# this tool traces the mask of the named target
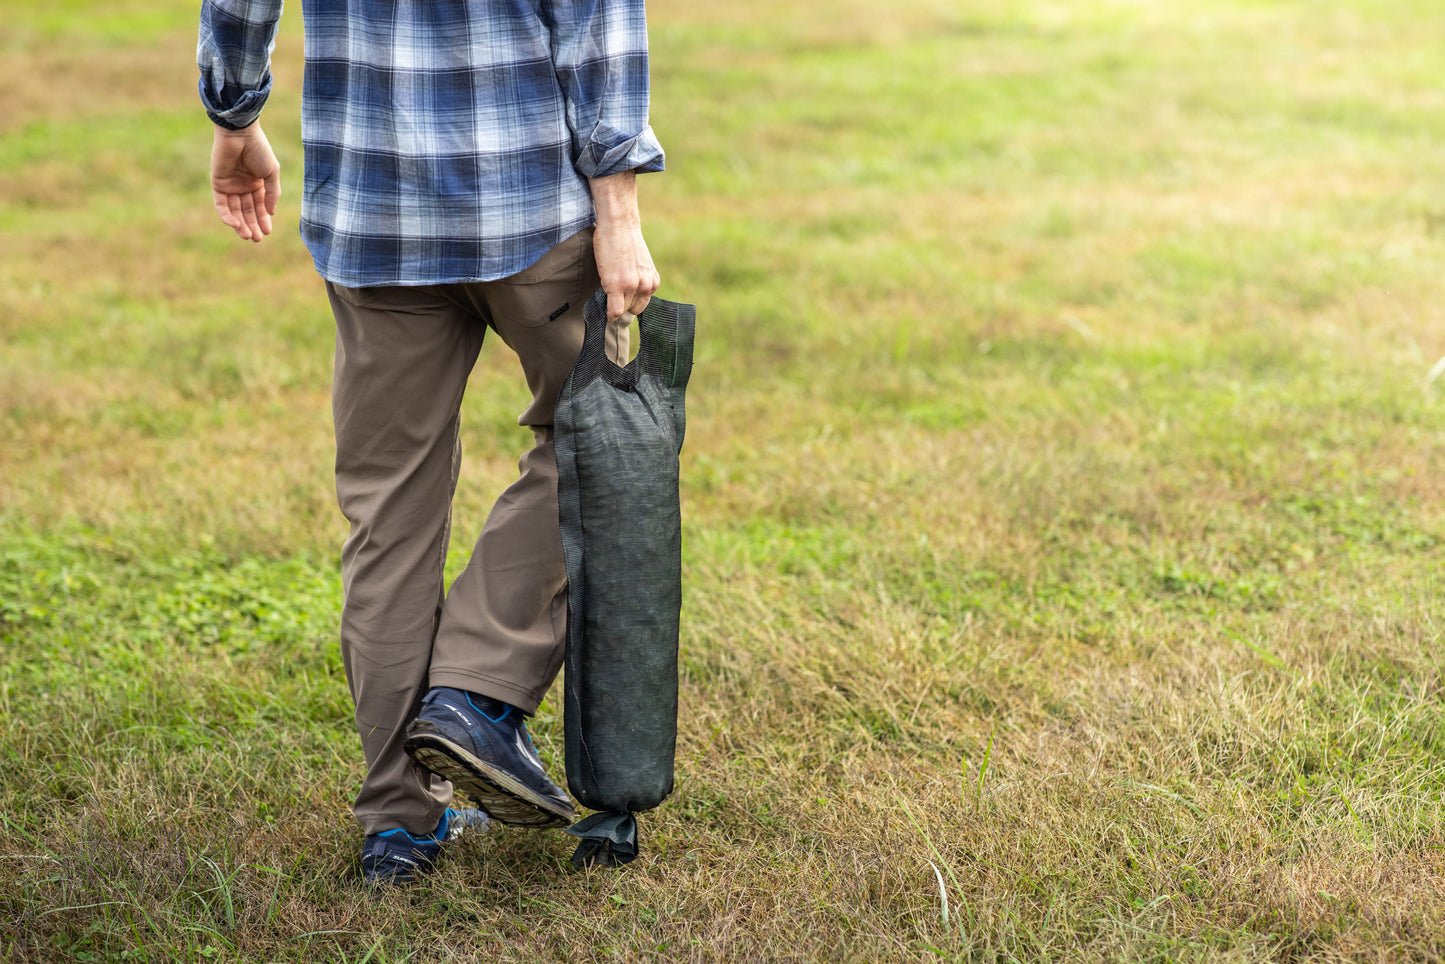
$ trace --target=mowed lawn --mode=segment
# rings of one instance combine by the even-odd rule
[[[642,181],[645,226],[669,297],[698,304],[699,340],[682,468],[686,551],[677,791],[642,823],[644,858],[623,872],[572,870],[571,837],[503,830],[459,844],[429,883],[377,899],[359,886],[359,833],[347,810],[362,768],[335,636],[343,522],[332,501],[329,399],[332,319],[299,238],[300,5],[288,10],[265,124],[286,171],[279,227],[263,246],[237,242],[210,211],[206,171],[210,132],[194,93],[195,0],[0,0],[0,959],[7,961],[1445,961],[1445,585],[1445,7],[1436,0],[875,0],[650,4],[655,124],[670,170]],[[527,441],[515,358],[491,343],[467,398],[453,572]],[[559,703],[546,703],[533,730],[560,778]]]

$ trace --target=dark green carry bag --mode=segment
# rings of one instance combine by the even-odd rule
[[[557,400],[554,435],[559,478],[560,524],[569,586],[564,719],[567,777],[570,791],[583,806],[599,811],[566,831],[581,839],[573,864],[616,866],[632,861],[639,851],[635,813],[656,807],[672,791],[678,696],[678,647],[681,600],[681,525],[677,463],[685,428],[684,393],[691,372],[695,307],[653,298],[639,317],[639,355],[625,366],[618,366],[605,355],[606,297],[599,290],[585,307],[586,335],[579,357]]]

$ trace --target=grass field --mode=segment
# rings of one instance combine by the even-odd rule
[[[301,17],[288,10],[265,124],[286,171],[279,232],[260,247],[237,242],[209,209],[209,127],[194,97],[194,0],[0,0],[0,632],[0,960],[21,961],[1445,961],[1445,659],[1440,601],[1445,550],[1445,270],[1445,8],[1436,0],[876,0],[651,4],[655,127],[668,149],[669,172],[643,181],[643,213],[668,297],[697,302],[700,332],[684,460],[686,591],[677,792],[643,823],[645,858],[624,872],[573,871],[567,836],[507,830],[462,843],[430,883],[379,901],[361,890],[351,801],[362,767],[335,636],[341,520],[330,490],[330,314],[297,231]],[[492,344],[468,396],[456,544],[466,547],[526,441],[514,358]],[[546,703],[534,731],[560,777],[560,709]]]

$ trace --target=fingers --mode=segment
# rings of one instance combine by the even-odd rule
[[[607,317],[609,321],[615,321],[629,314],[634,318],[646,308],[658,286],[656,282],[644,284],[636,284],[628,286],[617,284],[610,286],[604,282],[603,288],[607,296]]]
[[[629,298],[623,291],[620,286],[610,286],[604,283],[603,288],[607,295],[607,318],[608,322],[615,321],[621,317],[626,309]]]
[[[246,237],[255,242],[259,242],[262,236],[261,229],[256,213],[256,206],[255,202],[256,192],[240,195],[238,202],[241,217],[247,231]]]
[[[256,242],[270,234],[273,226],[271,214],[264,207],[266,197],[262,189],[252,193],[236,195],[213,192],[213,203],[220,220],[235,231],[239,238]]]
[[[213,192],[213,204],[218,216],[222,222],[240,234],[240,223],[230,211],[230,198],[218,192]]]
[[[651,299],[651,294],[637,295],[629,302],[627,312],[634,317],[642,313]]]
[[[660,286],[660,274],[653,268],[647,274],[643,283],[638,289],[629,303],[628,310],[635,315],[641,313],[650,302],[652,296]]]
[[[241,202],[239,196],[217,192],[213,192],[214,205],[218,215],[224,224],[233,229],[237,236],[245,240],[250,240],[252,236],[241,209]]]
[[[219,218],[242,239],[257,242],[272,232],[275,200],[261,187],[250,193],[234,194],[213,191],[213,202]]]
[[[628,314],[635,316],[642,312],[660,286],[660,275],[651,265],[641,266],[630,276],[614,276],[603,279],[602,286],[607,296],[607,315],[609,321],[614,321]]]
[[[640,269],[639,276],[635,287],[627,298],[626,311],[634,316],[640,314],[645,308],[660,285],[660,275],[650,264]]]
[[[264,211],[268,219],[275,215],[281,192],[279,170],[275,170],[264,179]],[[269,234],[269,223],[267,230]]]
[[[267,196],[264,188],[260,188],[244,199],[243,204],[248,213],[248,225],[252,231],[252,240],[259,242],[261,238],[270,235],[272,228],[271,214],[266,209]]]

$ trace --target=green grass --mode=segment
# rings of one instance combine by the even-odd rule
[[[383,901],[363,896],[348,805],[362,770],[336,639],[342,521],[332,499],[328,393],[332,328],[323,293],[298,238],[300,11],[288,12],[266,124],[286,171],[280,230],[260,247],[237,243],[214,218],[205,187],[209,130],[194,97],[194,3],[0,2],[0,508],[0,958],[7,960],[482,960],[1445,961],[1445,656],[1439,612],[1445,556],[1443,382],[1429,376],[1445,349],[1444,9],[1427,0],[1249,0],[765,3],[650,3],[655,126],[668,149],[669,173],[642,181],[645,226],[669,296],[698,303],[701,324],[683,464],[686,576],[677,792],[643,821],[644,859],[623,873],[572,871],[564,836],[506,831],[462,843],[431,882]],[[514,422],[527,397],[507,350],[487,347],[467,399],[452,571],[527,439]],[[560,776],[560,716],[545,703],[534,730]]]

